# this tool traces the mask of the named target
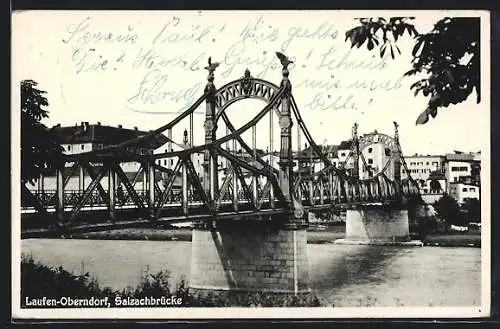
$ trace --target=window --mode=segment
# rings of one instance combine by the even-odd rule
[[[71,145],[68,145],[68,151],[71,151]]]
[[[83,144],[81,144],[81,150],[84,150],[85,149],[85,145]]]
[[[471,192],[475,192],[475,188],[469,188],[470,193]]]
[[[103,144],[98,144],[98,149],[103,149]]]
[[[167,164],[167,160],[165,158],[163,161],[163,165],[166,165]]]
[[[451,171],[454,172],[459,171],[459,167],[451,167]]]
[[[423,190],[424,193],[428,193],[428,191],[425,187]]]
[[[385,154],[386,156],[390,156],[391,154],[391,150],[389,148],[385,148]]]
[[[170,160],[170,164],[172,167],[173,163],[173,159]]]
[[[462,191],[463,192],[467,192],[467,188],[463,188]]]
[[[341,155],[343,158],[345,156],[345,152],[342,152]]]
[[[426,165],[429,165],[429,162],[427,160]]]
[[[373,159],[369,158],[368,160],[368,164],[373,164]]]
[[[372,153],[373,149],[371,147],[369,148],[368,149],[368,153]]]
[[[460,171],[467,171],[467,167],[460,167]]]

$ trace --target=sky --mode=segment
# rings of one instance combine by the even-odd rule
[[[377,51],[368,51],[365,47],[351,49],[344,33],[356,25],[355,17],[414,16],[416,29],[422,33],[430,31],[436,21],[446,16],[470,16],[472,12],[408,11],[402,12],[344,11],[162,12],[26,12],[14,14],[12,23],[13,65],[13,85],[18,87],[21,80],[30,79],[37,81],[40,89],[47,91],[49,118],[42,121],[47,125],[74,125],[83,121],[151,131],[172,120],[201,96],[206,83],[207,71],[203,69],[210,57],[220,64],[215,73],[215,85],[219,87],[242,76],[247,67],[253,76],[265,79],[279,85],[281,78],[281,68],[274,53],[279,50],[294,59],[289,73],[294,96],[306,125],[317,143],[337,144],[350,137],[352,126],[357,121],[360,135],[376,130],[393,136],[393,121],[398,121],[401,144],[405,154],[441,154],[455,151],[487,151],[489,144],[489,61],[483,61],[483,102],[475,104],[475,94],[462,104],[439,110],[438,116],[424,125],[415,125],[415,119],[426,107],[427,99],[422,96],[415,97],[409,87],[417,78],[403,78],[403,74],[410,69],[414,40],[407,35],[397,43],[402,53],[392,60],[389,55],[382,59]],[[258,113],[266,103],[258,100],[244,100],[231,106],[227,112],[233,124],[238,128]],[[194,145],[203,144],[203,124],[205,107],[203,103],[195,114]],[[269,121],[267,117],[257,125],[257,147],[266,148],[269,140]],[[174,140],[181,143],[183,130],[189,126],[185,119],[173,131]],[[279,149],[279,128],[275,117],[274,148]],[[489,32],[488,19],[482,19],[482,29]],[[222,137],[226,130],[221,124],[216,136]],[[251,137],[248,132],[243,138],[250,144]],[[483,40],[489,40],[488,34],[482,33]],[[297,139],[294,133],[293,144],[297,148]],[[489,50],[482,52],[482,56],[488,56]]]

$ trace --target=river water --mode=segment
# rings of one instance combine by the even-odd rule
[[[480,306],[481,292],[481,265],[480,248],[420,247],[364,246],[325,244],[308,244],[311,287],[326,305],[344,306]],[[50,266],[60,266],[77,274],[88,272],[99,281],[101,285],[117,289],[134,286],[140,281],[141,273],[147,270],[153,273],[166,269],[170,271],[173,285],[182,277],[189,279],[191,243],[178,241],[152,241],[45,239],[22,239],[22,254],[32,255],[34,259]]]

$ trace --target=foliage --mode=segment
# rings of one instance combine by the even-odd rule
[[[438,108],[460,103],[466,100],[475,88],[477,96],[476,102],[480,103],[480,22],[478,18],[467,18],[463,17],[445,18],[438,21],[431,32],[424,34],[419,34],[411,22],[414,17],[393,17],[388,20],[381,18],[359,18],[360,25],[346,32],[346,41],[350,39],[351,47],[357,46],[358,48],[366,42],[369,51],[380,46],[380,56],[383,57],[389,48],[391,57],[395,58],[395,49],[400,55],[401,53],[396,43],[406,32],[416,40],[412,53],[412,69],[405,73],[405,77],[420,74],[424,76],[410,87],[415,92],[415,96],[420,92],[429,99],[427,107],[417,118],[416,124],[425,124],[429,119],[429,115],[435,118]]]
[[[464,200],[464,205],[463,203],[462,208],[465,212],[467,216],[467,222],[481,222],[481,204],[480,200],[473,198],[468,198]]]
[[[48,112],[44,107],[48,106],[48,101],[45,96],[46,92],[36,88],[37,84],[34,80],[23,80],[21,83],[21,179],[23,184],[27,182],[33,184],[33,180],[39,177],[41,173],[52,169],[56,164],[62,154],[62,149],[53,130],[46,127],[40,120],[48,117]]]
[[[72,274],[61,267],[57,268],[49,267],[34,261],[33,257],[23,255],[21,261],[21,301],[25,307],[26,297],[35,298],[59,298],[64,296],[77,298],[108,297],[112,300],[115,296],[119,295],[123,298],[159,297],[163,296],[167,297],[175,296],[183,299],[182,307],[226,307],[231,306],[260,307],[308,307],[321,306],[320,300],[313,294],[301,294],[297,296],[285,294],[261,292],[244,293],[238,292],[191,292],[185,279],[181,279],[173,290],[170,284],[170,275],[168,271],[161,271],[155,274],[151,274],[148,269],[142,274],[140,283],[134,288],[128,288],[120,291],[105,287],[101,287],[97,280],[89,278],[89,273],[83,273],[79,275]]]
[[[351,42],[351,47],[355,47],[360,48],[366,41],[368,50],[371,50],[379,46],[380,56],[383,58],[388,48],[390,51],[391,57],[395,58],[395,50],[400,54],[402,53],[396,43],[399,38],[403,36],[407,31],[410,36],[417,36],[418,33],[413,25],[409,23],[414,17],[394,17],[389,19],[389,21],[383,18],[359,18],[361,25],[354,28],[346,32],[346,42],[349,38]],[[382,44],[380,44],[380,39],[382,39]]]
[[[433,180],[430,181],[430,189],[431,193],[438,193],[442,191],[442,189],[441,185],[438,180],[433,179]]]
[[[410,225],[410,230],[413,228],[412,232],[418,234],[418,238],[424,238],[429,234],[434,232],[437,228],[437,222],[435,216],[431,214],[428,207],[422,199],[420,195],[412,195],[408,197],[406,202],[406,206],[408,210],[409,219],[411,220]]]
[[[21,293],[23,303],[26,297],[35,298],[58,298],[66,296],[70,293],[74,296],[83,298],[92,296],[99,297],[111,294],[111,289],[107,288],[101,288],[96,280],[90,278],[88,273],[83,273],[79,275],[75,275],[66,271],[61,267],[55,268],[51,268],[34,261],[32,257],[23,255],[21,261]]]
[[[444,194],[440,199],[433,204],[434,207],[439,217],[445,219],[448,224],[459,225],[463,225],[463,217],[460,212],[460,206],[455,199],[446,194]]]

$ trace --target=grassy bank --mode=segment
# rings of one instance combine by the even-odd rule
[[[75,234],[70,238],[85,239],[122,240],[140,240],[163,241],[191,241],[192,233],[190,228],[129,228],[123,229]],[[479,232],[450,232],[448,233],[434,233],[425,237],[422,241],[426,246],[454,247],[481,247],[481,236]],[[308,244],[312,244],[333,243],[336,239],[341,239],[345,237],[345,229],[344,225],[316,226],[311,225],[307,233]]]
[[[190,291],[186,281],[182,280],[174,285],[171,285],[168,271],[161,271],[154,274],[145,272],[142,276],[140,282],[136,287],[119,290],[113,290],[108,287],[102,287],[96,279],[90,277],[88,273],[73,274],[60,267],[56,268],[46,266],[36,261],[31,257],[23,255],[21,262],[21,307],[36,307],[30,304],[33,300],[45,298],[59,300],[70,297],[74,299],[107,298],[110,303],[110,307],[138,307],[134,305],[116,305],[116,299],[118,295],[121,300],[145,298],[143,297],[164,298],[174,297],[183,302],[175,306],[186,307],[309,307],[321,306],[321,302],[315,294],[301,294],[297,296],[285,294],[255,292],[257,293],[213,292],[204,293]]]

